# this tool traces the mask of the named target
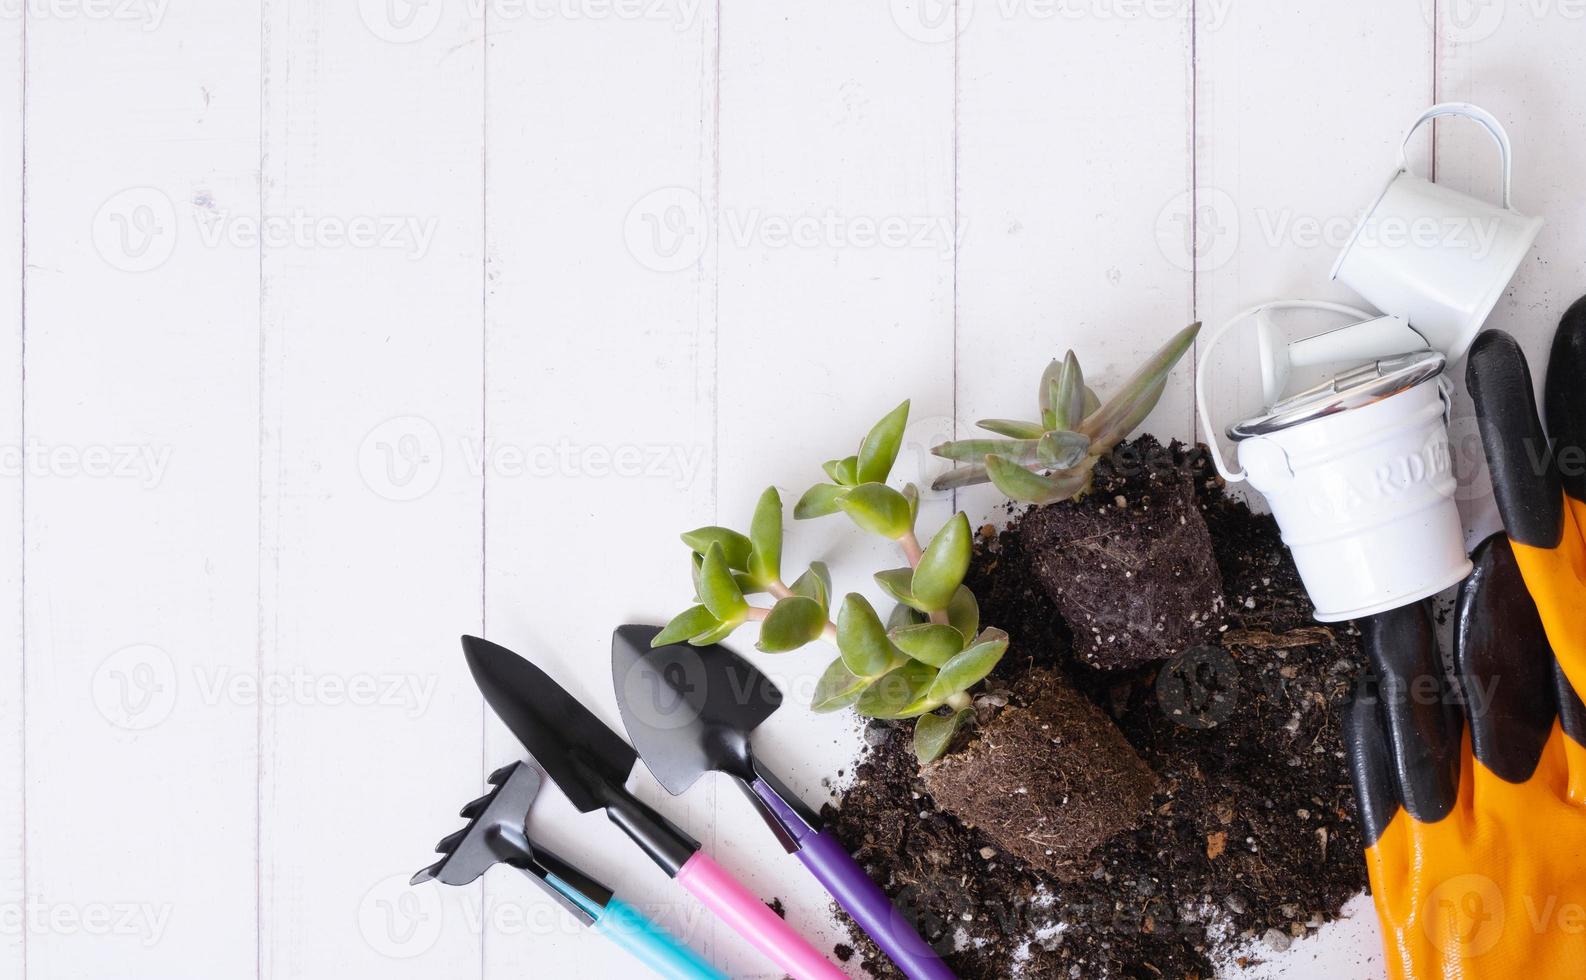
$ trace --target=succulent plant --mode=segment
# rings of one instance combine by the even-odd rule
[[[1038,504],[1076,497],[1089,490],[1094,466],[1145,419],[1163,395],[1168,374],[1194,341],[1201,326],[1197,322],[1180,331],[1138,369],[1117,394],[1103,404],[1086,384],[1078,359],[1071,349],[1061,361],[1053,359],[1041,376],[1038,393],[1039,421],[985,419],[976,424],[1001,437],[951,441],[932,448],[933,454],[971,466],[953,469],[932,483],[934,489],[941,490],[990,482],[1011,499]]]
[[[919,493],[912,483],[900,491],[887,485],[900,445],[910,406],[906,400],[871,429],[856,454],[824,464],[831,482],[814,485],[795,505],[795,518],[807,519],[845,512],[858,528],[897,542],[909,564],[875,574],[876,582],[899,603],[884,622],[865,596],[849,592],[835,606],[828,568],[816,561],[790,585],[784,584],[781,566],[783,506],[776,488],[768,488],[760,497],[747,535],[724,527],[702,527],[681,535],[692,554],[697,603],[674,618],[653,641],[657,645],[686,641],[698,645],[719,642],[747,621],[760,621],[759,650],[769,653],[789,652],[822,637],[835,642],[840,654],[826,669],[817,685],[811,708],[821,713],[850,707],[862,716],[880,719],[915,719],[915,751],[922,764],[943,755],[958,729],[975,714],[970,691],[990,673],[1008,648],[1008,634],[997,628],[980,626],[978,601],[963,583],[972,556],[972,533],[966,515],[957,512],[922,549],[916,533]],[[772,605],[755,605],[748,597],[769,594]]]

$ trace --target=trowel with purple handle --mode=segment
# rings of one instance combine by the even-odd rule
[[[654,776],[674,796],[684,793],[707,771],[723,772],[735,779],[787,851],[794,854],[910,980],[953,980],[953,973],[829,830],[824,830],[818,816],[753,757],[750,734],[782,705],[782,693],[756,668],[724,646],[676,644],[651,649],[659,628],[626,624],[613,634],[613,678],[622,717],[631,741]]]

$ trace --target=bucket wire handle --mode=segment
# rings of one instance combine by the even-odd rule
[[[1408,171],[1408,150],[1410,141],[1421,126],[1434,118],[1445,116],[1458,116],[1470,119],[1483,127],[1499,146],[1502,174],[1502,208],[1511,211],[1512,153],[1510,141],[1501,123],[1489,112],[1473,104],[1460,102],[1448,102],[1431,106],[1422,113],[1407,131],[1401,144],[1399,165],[1401,170]]]
[[[1207,371],[1213,349],[1232,328],[1247,320],[1264,319],[1268,312],[1295,309],[1312,309],[1349,316],[1361,321],[1372,319],[1373,314],[1347,305],[1323,301],[1295,300],[1282,300],[1259,304],[1232,317],[1209,336],[1200,352],[1196,372],[1196,397],[1198,414],[1218,473],[1229,483],[1243,482],[1248,477],[1245,469],[1231,470],[1226,463],[1206,399],[1209,390]]]

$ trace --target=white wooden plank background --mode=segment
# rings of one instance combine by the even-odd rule
[[[1520,335],[1535,356],[1583,279],[1579,51],[1586,20],[1574,4],[1111,2],[880,0],[773,7],[661,1],[362,0],[358,3],[29,0],[0,8],[0,445],[0,634],[16,638],[0,672],[0,903],[0,977],[625,976],[628,964],[507,873],[457,892],[403,884],[515,745],[478,702],[456,636],[478,630],[536,657],[615,722],[607,656],[612,625],[667,616],[687,599],[684,527],[743,522],[767,484],[791,501],[879,415],[908,396],[914,415],[899,475],[930,480],[929,445],[985,416],[1027,413],[1039,367],[1072,346],[1104,389],[1173,330],[1279,296],[1349,297],[1324,278],[1346,227],[1387,176],[1402,129],[1433,98],[1476,100],[1506,120],[1516,147],[1516,204],[1550,223],[1493,322]],[[544,835],[739,976],[772,976],[764,962],[627,848],[616,831],[548,791],[535,815]],[[642,772],[634,783],[821,943],[840,940],[820,892],[767,841],[736,791],[709,782],[672,801]],[[767,725],[762,752],[813,803],[858,749],[854,726],[791,706]],[[1381,970],[1369,902],[1260,969],[1262,976],[1373,976]],[[829,559],[840,590],[871,592],[868,571],[895,559],[828,522],[789,527],[788,562]],[[1495,187],[1491,149],[1479,131],[1450,122],[1416,149],[1441,178],[1482,194]],[[1181,371],[1149,426],[1162,436],[1194,436],[1190,372]],[[800,701],[831,652],[814,648],[763,664]],[[1219,384],[1219,413],[1249,406],[1249,386]],[[994,494],[957,494],[976,519],[992,512]],[[934,528],[955,501],[930,497],[924,522]],[[1490,520],[1477,487],[1467,503],[1473,527]]]
[[[0,481],[0,631],[7,654],[0,674],[0,788],[0,823],[9,829],[0,840],[0,906],[21,909],[25,894],[25,792],[23,775],[25,666],[21,652],[23,648],[22,582],[24,549],[22,483],[19,474]],[[23,440],[22,389],[22,161],[23,106],[22,83],[23,31],[20,17],[0,21],[0,133],[0,230],[0,277],[0,357],[3,361],[0,403],[0,438],[7,447],[20,448]],[[0,935],[0,973],[19,977],[23,975],[25,950],[22,929]]]

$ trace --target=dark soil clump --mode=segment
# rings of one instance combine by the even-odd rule
[[[1077,501],[1066,501],[1028,511],[1018,524],[1029,566],[1073,631],[1073,654],[1084,663],[1101,668],[1131,667],[1173,656],[1197,644],[1213,641],[1222,620],[1223,586],[1205,520],[1200,512],[1190,474],[1175,467],[1141,465],[1125,496],[1099,490]]]
[[[1225,628],[1166,663],[1113,672],[1094,669],[1073,656],[1071,634],[1033,571],[1019,514],[1005,531],[984,529],[968,582],[981,600],[983,622],[1005,628],[1013,638],[1009,653],[977,699],[983,730],[996,731],[996,714],[1036,670],[1057,669],[1112,719],[1157,777],[1148,817],[1095,849],[1085,876],[1065,881],[1021,860],[935,805],[903,728],[877,721],[866,731],[870,748],[839,808],[826,807],[829,824],[964,978],[1208,977],[1230,946],[1252,940],[1280,945],[1317,927],[1366,884],[1338,721],[1361,657],[1358,634],[1347,624],[1318,625],[1273,522],[1225,497],[1204,456],[1175,446],[1167,451],[1147,437],[1131,443],[1132,454],[1099,464],[1096,495],[1133,501],[1153,491],[1147,462],[1189,474],[1199,510],[1207,522],[1223,589]],[[856,928],[855,956],[877,978],[901,976]],[[990,769],[979,780],[994,785],[1006,775]]]
[[[1053,670],[1036,670],[1020,678],[1013,701],[996,715],[996,722],[966,748],[923,770],[924,783],[932,799],[964,824],[981,830],[1028,865],[1064,879],[1087,874],[1093,865],[1090,854],[1101,843],[1138,823],[1149,807],[1156,782],[1154,774],[1125,739],[1111,719]]]

